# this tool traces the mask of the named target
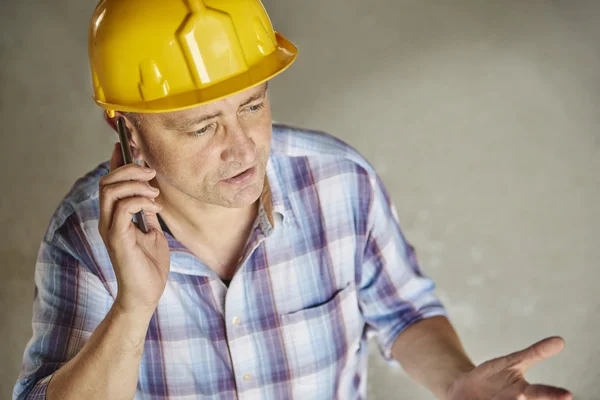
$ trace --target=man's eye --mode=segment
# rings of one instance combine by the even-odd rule
[[[210,124],[204,127],[199,130],[196,131],[191,135],[196,136],[202,136],[207,133],[211,129],[214,124]]]
[[[260,104],[253,105],[248,107],[248,110],[252,112],[255,112],[263,108],[264,107],[264,103],[260,103]]]

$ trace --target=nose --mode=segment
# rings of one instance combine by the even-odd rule
[[[240,164],[240,166],[246,166],[254,162],[256,158],[256,144],[243,128],[243,127],[238,124],[238,125],[228,129],[228,133],[232,144],[224,150],[221,155],[222,161],[230,163],[235,162]]]

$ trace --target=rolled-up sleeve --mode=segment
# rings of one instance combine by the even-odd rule
[[[446,315],[444,307],[433,292],[435,287],[434,282],[423,274],[412,246],[405,240],[399,225],[396,211],[382,182],[378,176],[374,175],[371,180],[372,191],[370,198],[365,245],[360,277],[359,301],[367,326],[367,334],[375,334],[382,354],[387,361],[393,362],[391,351],[393,344],[399,333],[415,322],[433,316]]]
[[[77,354],[106,315],[106,311],[112,302],[112,298],[98,277],[82,266],[71,253],[58,244],[44,241],[40,247],[35,268],[35,281],[32,325],[33,333],[25,349],[21,371],[13,390],[13,399],[44,399],[48,385],[54,373],[65,363]]]

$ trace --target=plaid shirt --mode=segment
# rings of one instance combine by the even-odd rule
[[[366,399],[367,339],[375,335],[384,358],[391,360],[391,346],[399,333],[413,323],[427,317],[444,314],[443,307],[433,293],[434,283],[422,274],[411,246],[404,239],[386,189],[370,164],[353,149],[331,135],[274,124],[272,146],[266,174],[270,196],[261,196],[259,212],[240,266],[228,288],[217,275],[166,231],[171,252],[171,267],[166,288],[148,327],[135,399],[354,399]],[[35,270],[35,293],[32,336],[25,350],[22,371],[14,388],[13,399],[42,399],[52,374],[79,351],[108,312],[115,298],[117,283],[106,248],[98,232],[99,207],[98,180],[109,171],[106,162],[77,181],[54,214],[40,249]]]

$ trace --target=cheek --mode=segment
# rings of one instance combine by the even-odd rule
[[[171,180],[184,180],[196,176],[206,170],[211,156],[212,147],[202,148],[193,142],[183,143],[170,143],[154,141],[147,143],[149,152],[149,159],[154,167],[159,170]]]
[[[271,131],[270,129],[266,129],[264,130],[259,132],[254,138],[257,148],[260,151],[269,149],[271,140]]]
[[[166,147],[166,143],[151,137],[144,139],[143,144],[144,158],[148,165],[160,171],[164,171],[168,163],[168,152],[165,151]]]
[[[264,116],[261,120],[257,129],[255,127],[253,138],[258,148],[264,149],[266,146],[267,150],[270,146],[270,144],[272,133],[272,122],[269,113],[268,116]]]
[[[212,181],[221,164],[220,160],[221,148],[216,144],[210,144],[201,148],[192,144],[186,153],[176,161],[181,171],[178,175],[196,181]]]

